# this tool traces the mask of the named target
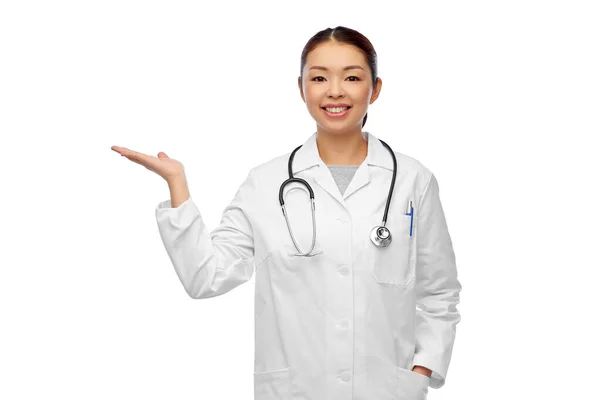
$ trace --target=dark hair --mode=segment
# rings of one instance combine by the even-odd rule
[[[331,41],[353,45],[360,49],[364,55],[371,70],[371,76],[374,87],[377,81],[377,55],[373,46],[369,40],[363,35],[357,31],[343,26],[338,26],[335,28],[328,28],[317,33],[308,41],[303,50],[301,55],[300,78],[302,78],[303,69],[305,65],[308,54],[316,47],[324,42]],[[363,120],[363,128],[367,120],[367,113]]]

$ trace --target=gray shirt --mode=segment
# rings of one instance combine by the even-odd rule
[[[355,173],[359,166],[357,165],[328,165],[334,179],[342,195],[344,194]]]

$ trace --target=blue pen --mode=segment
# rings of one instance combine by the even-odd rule
[[[411,203],[411,222],[410,231],[410,235],[412,238],[413,224],[414,208],[412,206],[412,200]]]
[[[413,222],[414,209],[412,205],[412,201],[409,201],[410,213],[406,213],[405,215],[409,215],[411,216],[410,225],[410,231],[409,236],[411,236],[412,238]]]

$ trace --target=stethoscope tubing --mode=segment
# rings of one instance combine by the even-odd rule
[[[289,177],[281,184],[279,192],[279,200],[289,233],[296,248],[301,256],[308,256],[314,248],[316,241],[316,231],[315,208],[314,191],[308,182],[301,178],[294,177],[292,169],[293,161],[295,154],[302,146],[301,144],[291,152],[288,162],[288,173]],[[300,183],[307,188],[311,202],[313,230],[313,237],[311,249],[306,253],[302,253],[299,248],[294,237],[287,215],[283,194],[286,185],[294,182]],[[387,198],[386,204],[381,226],[374,227],[371,233],[371,239],[374,244],[379,247],[383,247],[388,246],[391,241],[391,234],[385,226],[387,222],[389,208],[395,184],[397,169],[397,161],[394,152],[388,144],[382,140],[378,139],[385,146],[392,156],[393,162],[393,170],[391,183]],[[412,217],[411,219],[411,233],[412,231]]]

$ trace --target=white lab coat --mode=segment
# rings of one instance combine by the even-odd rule
[[[309,257],[297,256],[279,202],[279,187],[288,176],[288,153],[253,168],[223,213],[220,225],[210,232],[192,198],[173,209],[169,199],[158,204],[156,214],[160,235],[177,274],[189,296],[198,299],[222,295],[255,276],[255,339],[254,400],[425,400],[429,387],[438,388],[444,385],[460,315],[457,308],[461,286],[458,280],[454,253],[439,195],[438,183],[434,175],[417,160],[397,152],[397,176],[386,225],[392,234],[392,243],[386,248],[374,247],[369,235],[373,227],[381,225],[392,175],[393,163],[390,153],[372,133],[362,132],[368,142],[368,155],[356,172],[345,193],[341,194],[329,170],[318,154],[315,132],[294,155],[293,176],[305,179],[314,189],[317,236],[315,249]],[[312,242],[312,217],[308,193],[300,184],[292,183],[284,190],[286,207],[294,235],[302,252],[308,251]],[[409,199],[414,205],[413,235],[410,237],[410,216],[405,215]],[[433,370],[432,378],[412,371],[414,364]]]

